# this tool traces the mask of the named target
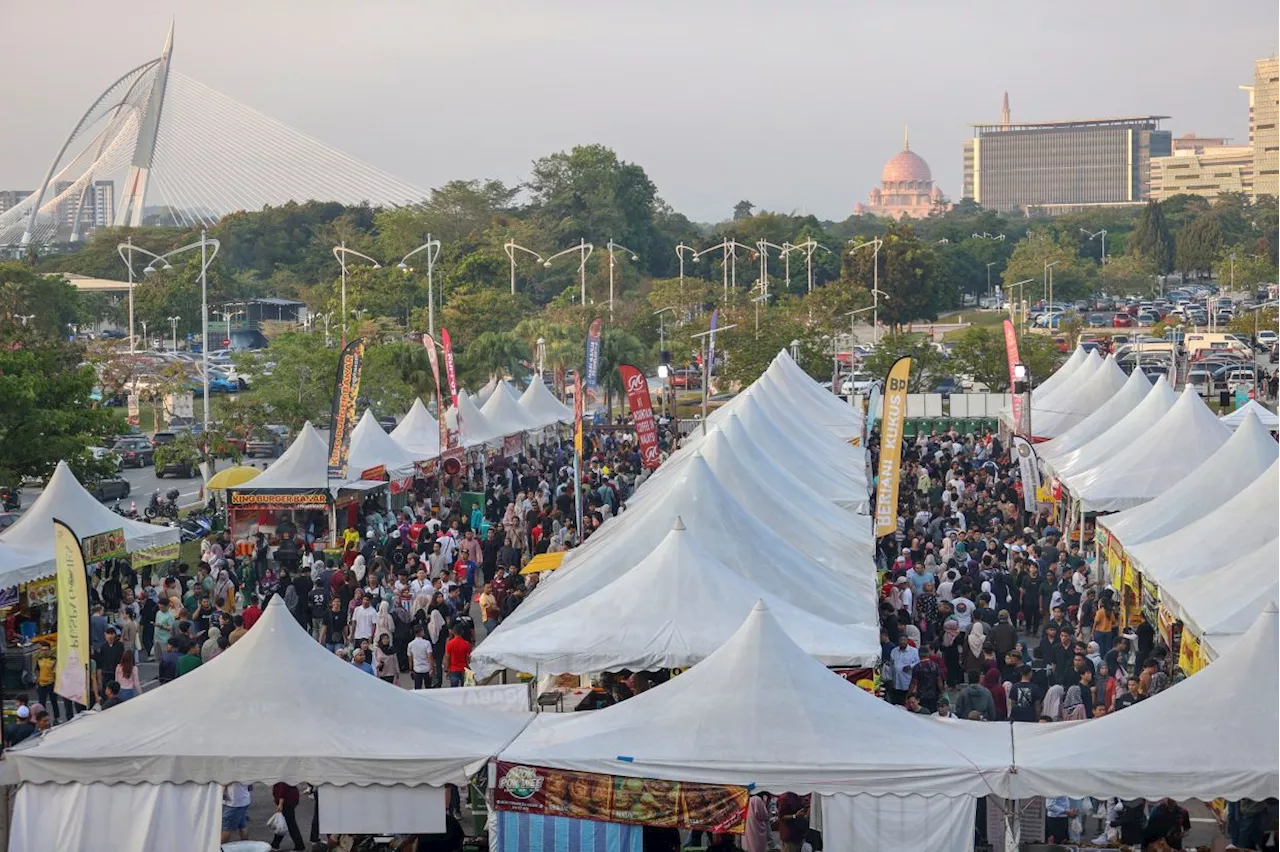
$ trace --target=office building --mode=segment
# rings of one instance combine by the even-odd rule
[[[92,220],[94,229],[111,227],[114,221],[115,207],[114,181],[108,180],[98,180],[93,183],[93,213]]]
[[[1203,137],[1193,133],[1188,133],[1172,139],[1172,152],[1175,156],[1182,151],[1190,151],[1194,153],[1203,153],[1207,149],[1229,147],[1230,138],[1224,137]]]
[[[1250,96],[1250,142],[1253,149],[1253,194],[1277,196],[1280,192],[1280,88],[1277,83],[1280,78],[1280,61],[1276,58],[1256,60],[1254,72],[1254,82]]]
[[[99,228],[109,227],[113,224],[115,208],[114,180],[99,180],[85,186],[77,192],[72,181],[57,181],[54,186],[54,193],[57,198],[58,238],[63,241],[76,241],[89,235]],[[77,211],[79,215],[79,221],[77,226]]]
[[[1162,201],[1179,193],[1215,198],[1221,193],[1252,193],[1254,178],[1254,149],[1250,146],[1207,147],[1198,152],[1193,149],[1178,150],[1170,157],[1153,158],[1151,162],[1151,198]]]
[[[0,190],[0,214],[16,206],[33,193],[33,190]]]
[[[964,143],[964,194],[989,209],[1005,212],[1014,211],[1060,213],[1091,206],[1141,204],[1151,196],[1151,157],[1171,155],[1173,137],[1158,124],[1168,116],[1143,116],[1035,123],[1015,123],[1010,120],[1006,101],[1000,124],[975,125],[973,138]]]

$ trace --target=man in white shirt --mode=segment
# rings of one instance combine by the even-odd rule
[[[914,595],[909,580],[904,576],[897,579],[896,583],[902,603],[902,608],[914,617]]]
[[[424,591],[429,589],[431,584],[425,569],[419,568],[414,579],[409,583],[411,595],[415,597]]]
[[[920,662],[919,651],[910,645],[906,633],[900,633],[897,646],[890,651],[891,682],[890,686],[892,703],[902,705],[911,686],[912,676],[915,668]]]
[[[360,640],[364,639],[373,640],[377,621],[377,610],[373,607],[371,594],[364,594],[361,606],[357,607],[352,614],[351,621],[353,628],[353,641],[358,645]]]
[[[251,801],[251,788],[238,782],[234,782],[224,787],[223,796],[221,844],[229,843],[233,831],[238,833],[239,840],[243,841],[248,840],[248,812]]]
[[[424,638],[424,627],[420,624],[414,628],[415,638],[408,643],[407,651],[410,658],[414,689],[425,689],[430,687],[432,664],[432,647],[430,642]]]

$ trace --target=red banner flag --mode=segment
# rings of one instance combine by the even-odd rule
[[[446,328],[441,327],[440,331],[443,350],[446,373],[450,391],[452,406],[456,408],[458,404],[458,391],[454,355],[449,334]]]
[[[1022,415],[1023,399],[1021,395],[1013,392],[1015,377],[1015,365],[1020,363],[1020,358],[1016,333],[1012,322],[1007,319],[1003,323],[1009,378],[1009,386],[1012,397],[1012,418],[1014,426],[1013,430],[1016,435],[1020,432],[1022,424]]]
[[[440,377],[439,362],[434,337],[428,333],[423,334],[423,343],[428,355],[434,378],[438,418],[438,427],[441,451],[448,447],[448,429],[446,419],[446,410],[442,404],[442,396],[440,390]]]
[[[349,342],[340,355],[332,402],[330,443],[327,463],[329,480],[345,481],[347,474],[347,464],[352,432],[356,423],[356,411],[364,349],[364,342],[361,337]]]
[[[574,446],[576,455],[581,457],[583,450],[583,385],[580,371],[575,378],[574,431]]]
[[[638,439],[643,467],[650,469],[656,469],[660,463],[656,423],[654,419],[647,380],[639,369],[629,365],[620,365],[619,369]]]

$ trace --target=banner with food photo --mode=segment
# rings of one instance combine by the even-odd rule
[[[749,793],[745,787],[647,779],[535,767],[498,761],[493,789],[495,808],[499,810],[664,828],[676,828],[728,833],[743,833]]]

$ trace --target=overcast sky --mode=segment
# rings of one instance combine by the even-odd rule
[[[879,3],[850,0],[635,0],[440,3],[427,0],[216,0],[212,2],[51,0],[35,3],[0,0],[8,84],[0,89],[0,188],[33,188],[84,109],[116,76],[158,54],[171,16],[176,14],[175,69],[414,184],[431,188],[453,178],[496,177],[513,183],[526,177],[532,159],[579,144],[599,141],[646,169],[664,199],[696,220],[722,220],[743,197],[762,207],[842,219],[879,179],[882,163],[901,148],[904,123],[910,125],[911,147],[930,163],[936,183],[954,199],[961,189],[961,146],[971,123],[998,121],[1001,94],[1008,90],[1015,122],[1142,114],[1169,115],[1168,130],[1247,139],[1247,96],[1236,87],[1252,82],[1252,61],[1277,51],[1277,0],[1052,3],[913,0]]]

